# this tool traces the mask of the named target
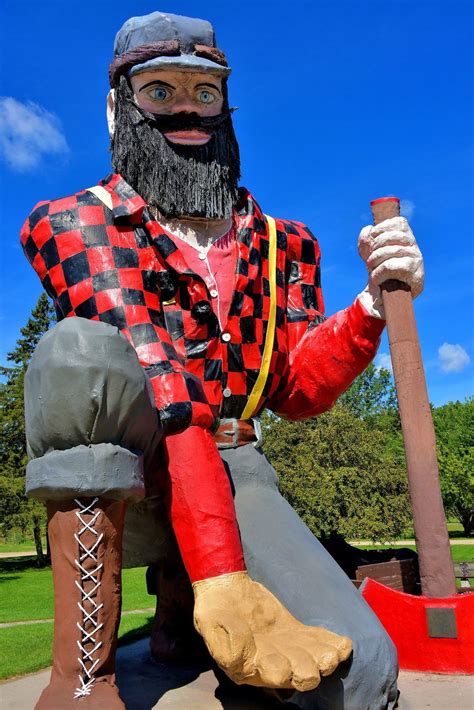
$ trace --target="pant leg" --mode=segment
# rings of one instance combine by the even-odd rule
[[[235,490],[235,503],[247,567],[251,576],[269,588],[296,617],[306,624],[326,627],[335,632],[349,636],[353,642],[354,650],[352,658],[332,675],[324,679],[316,690],[305,693],[295,693],[290,700],[304,710],[380,710],[394,707],[397,693],[396,679],[398,671],[396,650],[378,619],[345,574],[279,493],[277,475],[262,452],[250,444],[236,449],[222,450],[221,455],[228,468]]]
[[[144,459],[149,469],[161,438],[161,430],[146,376],[132,347],[116,328],[108,324],[79,318],[69,318],[62,321],[42,338],[32,358],[25,380],[25,415],[28,452],[31,459],[27,467],[26,481],[27,495],[42,499],[66,499],[81,496],[139,499],[144,496]]]

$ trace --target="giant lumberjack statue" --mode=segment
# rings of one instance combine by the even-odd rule
[[[26,413],[30,461],[27,471],[27,493],[47,502],[55,595],[54,663],[51,680],[38,702],[37,708],[124,708],[115,684],[114,657],[120,613],[122,534],[128,505],[131,542],[147,561],[158,560],[158,613],[151,647],[157,658],[176,660],[183,649],[194,648],[193,632],[186,626],[186,584],[192,583],[194,624],[216,662],[234,682],[291,691],[291,701],[300,707],[354,710],[392,708],[396,701],[396,653],[380,624],[348,579],[278,493],[276,474],[258,446],[257,416],[265,408],[294,419],[313,416],[329,408],[374,357],[384,324],[379,285],[389,277],[406,281],[416,296],[423,284],[422,258],[406,220],[398,217],[362,231],[358,246],[369,272],[368,285],[348,308],[325,319],[320,283],[319,246],[302,223],[267,217],[247,190],[239,187],[239,152],[226,93],[229,68],[209,22],[155,12],[126,22],[116,37],[108,107],[114,173],[98,184],[65,198],[39,203],[25,222],[21,239],[27,256],[55,304],[60,323],[40,342],[27,374]]]

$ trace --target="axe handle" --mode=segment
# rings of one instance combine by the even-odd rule
[[[440,488],[435,436],[415,318],[410,288],[400,281],[391,280],[384,283],[381,288],[404,442],[410,496],[412,505],[414,529],[419,560],[422,594],[432,598],[448,597],[456,593],[456,586],[448,533]],[[399,198],[382,198],[370,202],[375,224],[400,214]]]

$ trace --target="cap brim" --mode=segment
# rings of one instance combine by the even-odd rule
[[[230,75],[231,71],[230,67],[225,67],[205,58],[194,55],[181,55],[177,56],[163,56],[154,58],[140,64],[135,65],[129,70],[128,75],[130,76],[147,71],[162,69],[211,73],[225,78]]]

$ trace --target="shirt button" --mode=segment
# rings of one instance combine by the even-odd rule
[[[211,297],[216,298],[218,295],[218,291],[216,289],[212,289],[210,292]]]
[[[205,260],[206,258],[206,254],[201,252],[200,254],[199,252],[199,259],[201,260]]]
[[[231,339],[231,334],[226,332],[222,334],[222,340],[225,342],[229,342]]]
[[[226,398],[230,397],[232,393],[230,389],[226,387],[223,391],[223,396]]]

